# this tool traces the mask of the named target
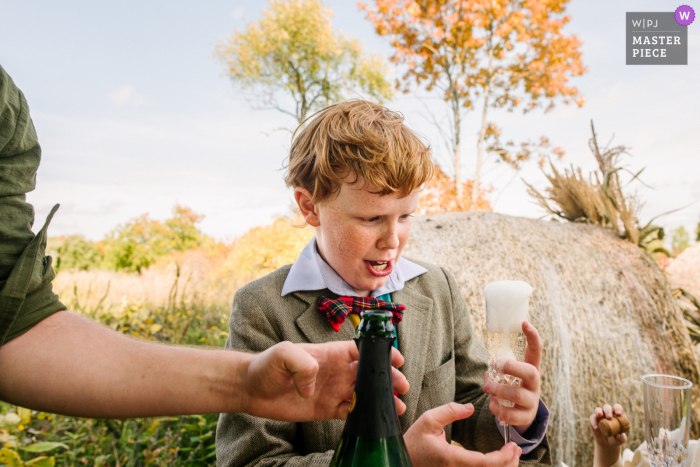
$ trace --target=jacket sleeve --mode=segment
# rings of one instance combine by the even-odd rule
[[[217,466],[224,467],[263,466],[267,467],[280,466],[309,466],[328,467],[334,451],[301,455],[300,449],[295,443],[303,433],[302,424],[269,420],[240,413],[222,413],[219,419],[216,435]],[[230,333],[225,347],[241,351],[261,352],[281,341],[251,293],[244,287],[236,293],[229,323]]]
[[[481,340],[475,334],[471,324],[470,314],[465,301],[460,292],[455,279],[449,272],[443,269],[449,285],[453,311],[454,327],[454,347],[456,376],[455,401],[459,403],[472,403],[476,411],[470,418],[452,423],[452,438],[467,449],[486,453],[501,449],[505,441],[498,429],[495,419],[489,407],[489,396],[483,392],[484,375],[488,367],[486,350]],[[549,444],[546,437],[534,450],[521,456],[521,463],[536,463],[551,464]]]

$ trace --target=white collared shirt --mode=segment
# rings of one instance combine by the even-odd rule
[[[329,265],[322,259],[317,250],[315,236],[306,246],[292,266],[283,286],[281,296],[300,291],[308,291],[328,289],[339,296],[358,296],[351,286]],[[426,273],[428,270],[402,257],[396,263],[385,284],[381,287],[371,292],[370,297],[376,297],[403,289],[406,281]]]

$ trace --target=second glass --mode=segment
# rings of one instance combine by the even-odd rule
[[[645,419],[645,429],[649,460],[652,467],[685,467],[687,463],[690,427],[691,393],[692,383],[686,379],[668,375],[650,374],[642,376],[644,387]]]

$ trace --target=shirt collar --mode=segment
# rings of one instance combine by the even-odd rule
[[[315,236],[306,246],[292,266],[283,286],[281,296],[300,291],[322,290],[327,288],[339,296],[359,296],[336,271],[322,259],[317,250]],[[427,272],[425,268],[402,257],[401,256],[395,265],[385,284],[381,287],[371,292],[370,296],[376,297],[403,289],[406,281],[410,280]]]

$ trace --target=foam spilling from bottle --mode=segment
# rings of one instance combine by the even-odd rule
[[[524,281],[515,281],[505,280],[489,283],[484,289],[484,293],[486,301],[486,322],[487,332],[510,333],[517,333],[522,332],[522,323],[527,320],[528,312],[528,302],[532,292],[532,287]],[[505,342],[509,342],[506,338]]]

